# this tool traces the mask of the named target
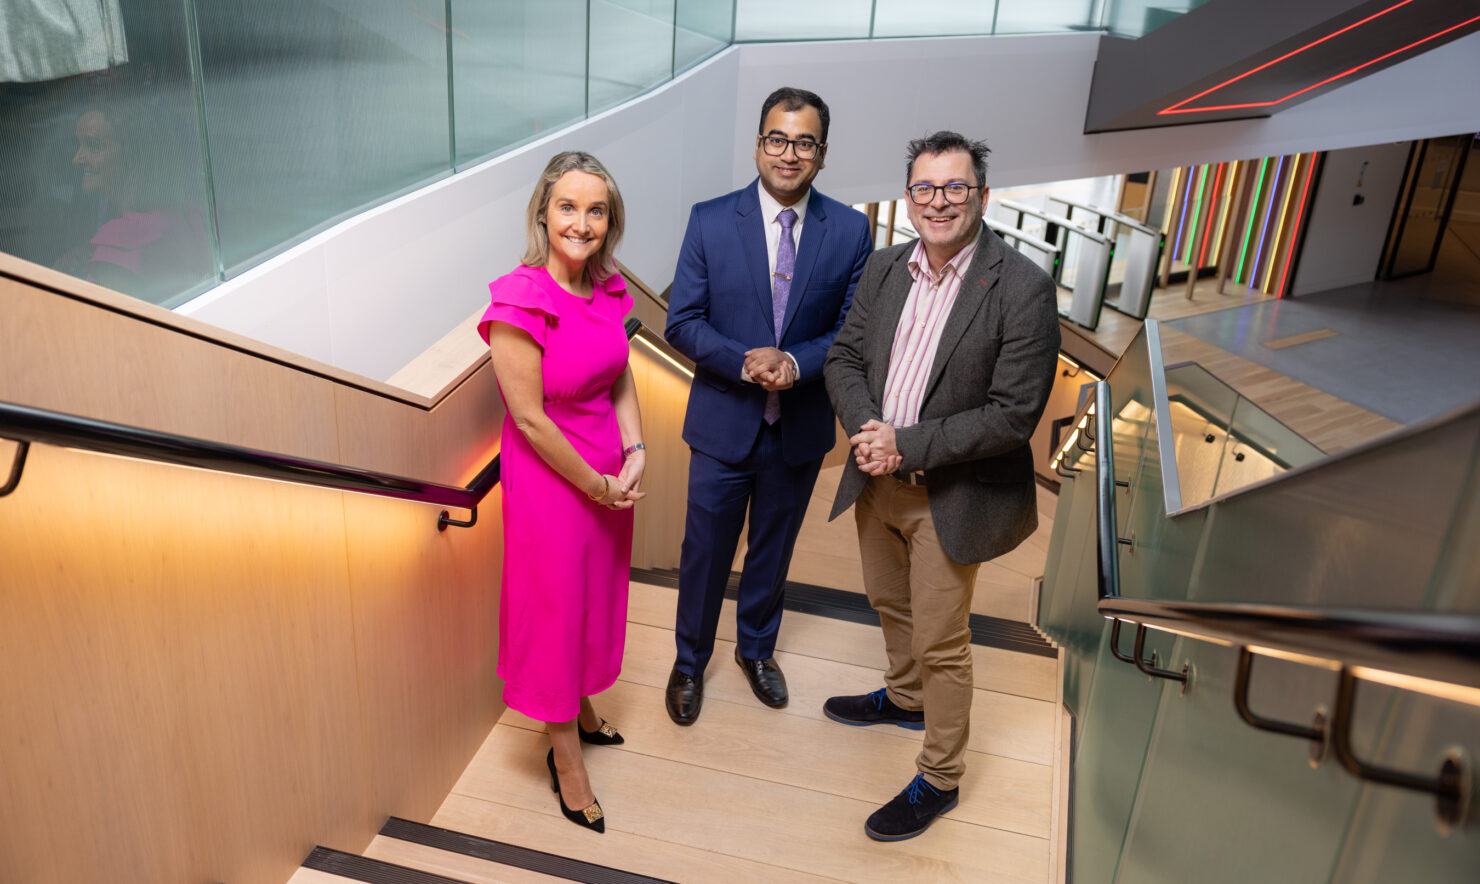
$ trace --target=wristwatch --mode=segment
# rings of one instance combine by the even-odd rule
[[[631,456],[635,452],[639,450],[645,450],[646,448],[645,444],[641,442],[637,442],[623,450],[624,459]]]

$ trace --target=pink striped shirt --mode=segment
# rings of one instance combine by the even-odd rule
[[[955,255],[942,269],[938,276],[932,273],[922,242],[918,243],[908,263],[908,267],[914,281],[904,306],[892,348],[882,407],[882,420],[896,428],[908,427],[917,423],[931,369],[944,326],[959,293],[963,274],[974,256],[980,237],[979,231],[978,238]]]

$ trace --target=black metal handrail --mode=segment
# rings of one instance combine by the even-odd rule
[[[1255,728],[1311,741],[1313,759],[1323,758],[1327,744],[1343,768],[1361,780],[1433,794],[1441,830],[1450,828],[1467,817],[1472,765],[1461,755],[1452,753],[1442,759],[1438,775],[1428,776],[1380,767],[1360,759],[1352,747],[1351,730],[1357,685],[1365,679],[1480,706],[1480,617],[1435,612],[1132,599],[1120,595],[1119,547],[1134,547],[1134,540],[1118,537],[1115,491],[1129,484],[1115,479],[1110,382],[1096,382],[1092,441],[1096,457],[1096,532],[1099,569],[1097,611],[1111,622],[1112,655],[1153,677],[1179,681],[1185,694],[1192,682],[1190,662],[1179,672],[1158,668],[1156,655],[1143,659],[1147,628],[1237,647],[1240,663],[1234,690],[1234,705],[1241,718]],[[1331,720],[1319,711],[1312,726],[1264,718],[1253,712],[1247,700],[1255,655],[1280,656],[1306,663],[1327,664],[1340,672]],[[1137,625],[1135,648],[1130,656],[1119,650],[1120,623]]]
[[[0,403],[0,438],[17,442],[7,480],[0,488],[0,498],[12,493],[20,482],[31,443],[39,443],[203,469],[470,510],[469,520],[453,519],[445,509],[439,514],[438,528],[443,531],[447,526],[472,527],[477,522],[477,506],[500,480],[502,459],[496,453],[466,487],[457,487],[250,448],[9,403]],[[628,319],[624,329],[629,339],[640,336],[672,358],[687,361],[637,319]]]
[[[1098,611],[1106,617],[1141,623],[1190,637],[1340,663],[1349,667],[1370,669],[1480,691],[1480,617],[1446,613],[1276,605],[1107,598],[1098,603]]]
[[[445,510],[439,520],[439,529],[450,524],[469,527],[476,522],[476,507],[500,479],[500,457],[496,454],[467,487],[456,487],[297,457],[9,403],[0,403],[0,436],[26,444],[38,443],[307,485],[472,510],[472,519],[465,523],[449,519]]]

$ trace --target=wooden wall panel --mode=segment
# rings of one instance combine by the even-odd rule
[[[682,439],[682,428],[687,402],[690,379],[639,343],[633,343],[630,364],[637,385],[648,455],[643,487],[649,495],[636,506],[632,565],[644,568],[677,568],[682,540],[687,497],[689,449]]]
[[[497,495],[485,501],[477,528],[436,532],[436,507],[34,445],[19,489],[0,503],[0,759],[0,881],[178,881],[281,882],[316,843],[358,851],[391,812],[428,819],[503,709],[495,669],[501,543]],[[437,402],[388,396],[375,382],[349,383],[196,334],[130,311],[0,277],[0,399],[324,460],[390,468],[416,478],[462,485],[483,466],[496,440],[501,414],[487,359],[451,378]]]
[[[30,406],[330,462],[339,456],[335,438],[332,382],[152,323],[0,277],[0,366],[0,401]]]
[[[502,711],[502,685],[495,675],[502,531],[498,490],[484,500],[477,526],[436,531],[436,508],[358,495],[344,495],[344,509],[358,675],[363,697],[360,722],[368,756],[380,762],[371,779],[374,791],[369,804],[379,813],[429,821],[463,770],[446,762],[448,757],[470,760]]]
[[[1,879],[17,881],[283,881],[309,839],[350,835],[344,811],[366,804],[355,678],[340,494],[33,445],[24,478],[15,494],[0,501],[0,555],[6,563],[0,586],[0,644],[7,662],[0,680],[0,794]]]

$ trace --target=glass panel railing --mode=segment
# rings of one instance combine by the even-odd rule
[[[42,14],[8,16],[6,37],[47,51],[0,58],[0,250],[158,303],[175,306],[344,217],[634,97],[735,41],[828,39],[1063,31],[1098,27],[1092,0],[1003,0],[966,6],[934,0],[835,0],[806,4],[764,0],[463,0],[418,5],[389,0],[334,0],[201,3],[197,0],[109,0],[61,25]]]
[[[873,37],[902,37],[993,34],[997,3],[962,4],[957,0],[877,0],[874,10]]]
[[[263,0],[253,3],[195,3],[200,39],[202,105],[208,138],[221,261],[228,276],[314,230],[448,170],[450,109],[448,100],[447,35],[444,6],[418,8],[393,0],[323,0],[314,4],[294,0]]]
[[[586,0],[548,0],[537,4],[508,0],[483,3],[459,3],[453,6],[451,48],[457,166],[462,167],[584,118],[586,106]]]
[[[1057,32],[1068,30],[1087,30],[1097,28],[1100,24],[1094,19],[1096,3],[1091,0],[998,0],[994,34]]]
[[[1121,537],[1135,540],[1118,554],[1121,592],[1128,598],[1473,613],[1480,611],[1480,556],[1472,539],[1480,529],[1480,406],[1326,460],[1230,390],[1185,366],[1162,372],[1153,322],[1108,375],[1115,419],[1146,430],[1113,433],[1116,476],[1130,485],[1116,492]],[[1432,798],[1357,782],[1329,759],[1312,767],[1310,742],[1246,728],[1228,699],[1237,676],[1237,649],[1153,631],[1146,647],[1165,669],[1191,671],[1190,686],[1149,679],[1110,653],[1110,627],[1096,616],[1095,462],[1074,454],[1060,497],[1039,609],[1039,625],[1061,645],[1065,706],[1075,715],[1077,737],[1070,832],[1077,881],[1387,880],[1418,868],[1424,880],[1449,880],[1474,865],[1476,839],[1449,837],[1434,822]],[[1350,732],[1363,757],[1392,769],[1428,772],[1467,734],[1480,733],[1480,708],[1364,681]],[[1332,694],[1334,675],[1328,668],[1261,656],[1248,700],[1261,716],[1308,726]],[[1256,448],[1279,473],[1272,481],[1179,509],[1170,482],[1187,498],[1227,481],[1235,450]],[[1190,465],[1186,447],[1210,449],[1212,467]],[[1210,445],[1195,436],[1210,423],[1224,434]],[[1238,837],[1209,843],[1205,831],[1239,832]],[[1121,651],[1130,653],[1133,628],[1123,630]],[[1178,454],[1168,458],[1161,440],[1170,437]]]
[[[731,42],[734,12],[734,0],[678,0],[675,12],[674,71],[677,72],[723,48]]]
[[[1174,21],[1182,15],[1208,1],[1206,0],[1110,0],[1106,7],[1103,18],[1105,27],[1116,36],[1138,38]]]
[[[1166,370],[1168,400],[1183,506],[1191,506],[1324,457],[1324,453],[1198,364],[1185,364]]]
[[[668,79],[673,71],[674,0],[591,0],[589,11],[588,111],[592,114],[608,109]]]
[[[153,3],[130,11],[126,28],[109,14],[89,18],[82,3],[68,8],[77,18],[59,22],[40,14],[4,13],[5,46],[34,46],[33,52],[0,53],[0,211],[0,250],[155,303],[169,303],[203,290],[218,277],[211,248],[210,211],[190,52],[190,23],[182,4]],[[117,3],[99,3],[94,12],[117,11]]]
[[[807,3],[797,3],[792,0],[735,0],[735,41],[740,42],[754,42],[817,39],[860,39],[869,37],[874,0],[817,0]]]

